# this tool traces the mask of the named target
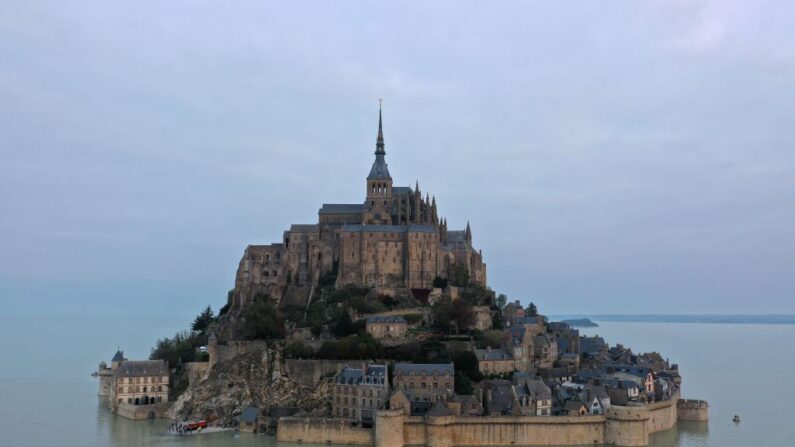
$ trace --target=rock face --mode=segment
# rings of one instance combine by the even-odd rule
[[[280,345],[273,345],[256,349],[240,354],[229,360],[218,363],[212,370],[206,379],[191,383],[187,389],[173,404],[167,415],[174,420],[181,421],[207,419],[213,425],[227,425],[235,423],[235,418],[248,406],[258,406],[265,415],[272,406],[292,406],[299,407],[313,416],[322,416],[330,412],[329,404],[333,384],[333,377],[320,377],[308,383],[305,379],[297,381],[288,376]]]

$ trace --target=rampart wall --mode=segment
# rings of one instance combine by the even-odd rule
[[[375,434],[373,429],[351,427],[349,422],[341,419],[299,418],[280,418],[278,424],[277,441],[284,442],[296,442],[316,444],[335,444],[375,446]]]
[[[611,444],[624,447],[644,446],[649,444],[649,434],[673,428],[677,420],[676,399],[647,405],[633,406],[612,406],[602,415],[572,417],[500,416],[480,417],[458,416],[429,417],[407,416],[396,410],[382,410],[377,413],[375,429],[352,428],[348,422],[331,419],[285,418],[279,420],[278,437],[279,441],[315,443],[350,444],[380,447],[400,447],[421,445],[428,447],[470,447],[520,445],[526,446],[543,445],[578,445]]]

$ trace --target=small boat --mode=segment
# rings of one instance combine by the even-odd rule
[[[740,416],[735,414],[732,419],[732,420],[735,424],[740,423],[741,419],[740,420]]]

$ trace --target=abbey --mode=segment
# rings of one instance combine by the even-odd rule
[[[238,269],[231,304],[238,308],[261,292],[270,292],[274,286],[313,286],[322,278],[336,277],[336,286],[352,285],[371,287],[429,289],[436,278],[447,279],[455,271],[464,270],[472,283],[486,286],[486,267],[481,252],[472,246],[472,232],[468,222],[465,230],[448,230],[447,219],[439,217],[436,200],[426,193],[424,199],[418,183],[413,186],[394,186],[385,158],[386,154],[383,134],[382,115],[380,110],[374,162],[366,179],[364,200],[358,203],[344,204],[323,204],[318,213],[318,222],[311,224],[293,224],[283,235],[281,242],[268,245],[251,245],[246,248]]]

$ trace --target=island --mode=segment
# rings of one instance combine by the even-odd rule
[[[580,318],[578,319],[565,319],[561,321],[573,327],[578,328],[592,328],[600,326],[588,318]]]
[[[678,420],[707,420],[709,407],[705,401],[679,399],[682,380],[678,367],[657,352],[637,353],[622,344],[611,345],[601,337],[581,335],[575,326],[586,321],[549,321],[532,302],[527,306],[489,288],[484,254],[474,246],[474,232],[469,223],[455,230],[441,214],[435,197],[415,186],[395,186],[386,163],[382,115],[379,111],[375,158],[365,181],[364,198],[352,203],[322,204],[316,223],[292,224],[277,243],[246,246],[225,305],[216,313],[208,306],[187,330],[157,342],[148,360],[128,360],[120,350],[97,370],[101,395],[112,412],[131,419],[169,417],[180,434],[225,429],[275,434],[279,441],[388,447],[423,445],[430,447],[505,445],[594,445],[643,446],[651,433],[672,428]]]

